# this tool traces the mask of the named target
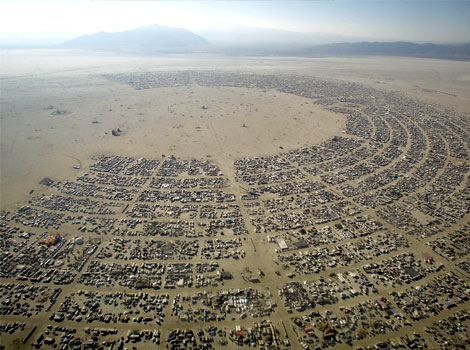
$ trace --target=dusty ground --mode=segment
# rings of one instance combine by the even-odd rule
[[[334,135],[340,134],[345,122],[344,116],[327,111],[305,98],[273,91],[265,91],[242,88],[211,88],[196,86],[175,88],[136,90],[129,86],[111,82],[101,77],[76,76],[68,78],[57,78],[53,77],[25,86],[22,79],[16,81],[18,89],[5,82],[2,121],[2,207],[17,203],[30,189],[38,189],[37,184],[44,176],[57,179],[65,179],[78,173],[72,166],[85,165],[94,154],[105,153],[115,153],[137,157],[157,157],[164,153],[198,158],[209,157],[228,166],[223,171],[231,171],[233,160],[246,156],[270,154],[280,151],[280,147],[287,149],[324,141]],[[111,130],[118,128],[123,131],[120,137],[111,136]],[[65,112],[60,115],[52,114],[58,109]]]
[[[248,89],[213,89],[194,86],[190,88],[137,91],[130,87],[109,81],[98,75],[104,73],[161,70],[211,69],[283,74],[303,74],[358,82],[380,88],[403,92],[417,98],[444,105],[470,114],[470,63],[429,59],[374,57],[352,58],[227,58],[198,56],[150,57],[115,56],[107,54],[91,55],[85,52],[34,50],[10,50],[1,52],[2,65],[0,69],[1,99],[1,208],[20,202],[31,189],[39,189],[37,182],[45,176],[64,179],[77,174],[77,159],[85,166],[93,154],[117,151],[121,154],[138,155],[151,157],[164,153],[198,157],[208,155],[217,159],[234,159],[246,155],[274,154],[281,146],[286,149],[320,142],[340,132],[344,124],[344,118],[310,104],[303,98],[271,91],[255,91]],[[117,139],[110,136],[111,129],[120,127],[124,134]],[[66,111],[65,115],[51,115],[56,109]]]

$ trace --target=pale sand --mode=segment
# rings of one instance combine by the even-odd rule
[[[345,117],[313,104],[309,99],[274,91],[265,91],[242,88],[211,88],[198,86],[139,90],[98,77],[77,77],[69,79],[48,79],[33,86],[19,84],[20,88],[5,87],[1,145],[2,153],[2,207],[7,207],[20,202],[31,189],[42,190],[38,182],[46,176],[56,180],[70,179],[85,170],[74,170],[73,166],[79,166],[79,159],[85,169],[94,154],[117,154],[135,157],[159,158],[163,154],[170,154],[185,158],[199,158],[210,157],[220,164],[224,173],[231,177],[234,160],[242,157],[278,153],[282,148],[286,150],[319,143],[341,133],[345,123]],[[116,128],[123,130],[120,137],[111,136],[111,130]],[[57,108],[68,112],[62,115],[52,115]],[[56,108],[48,109],[51,104]]]

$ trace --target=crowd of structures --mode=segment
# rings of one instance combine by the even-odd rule
[[[146,347],[166,349],[209,349],[251,347],[263,349],[321,349],[345,345],[356,349],[426,348],[456,349],[469,346],[470,205],[470,120],[455,112],[389,92],[375,90],[358,84],[288,75],[261,75],[212,72],[160,72],[110,75],[110,79],[142,89],[175,87],[190,85],[270,89],[305,97],[329,110],[347,116],[344,133],[318,145],[288,150],[272,155],[242,158],[234,161],[234,184],[212,160],[188,159],[162,155],[158,160],[117,155],[99,156],[73,181],[45,180],[43,193],[31,197],[26,204],[0,212],[0,324],[1,346],[14,337],[23,337],[23,343],[37,348],[80,349]],[[391,335],[386,342],[375,339],[385,334]],[[373,345],[361,348],[365,338]],[[427,319],[427,327],[414,327]]]

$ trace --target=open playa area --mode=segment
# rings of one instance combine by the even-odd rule
[[[0,70],[0,349],[379,349],[467,349],[470,344],[470,62],[398,57],[237,57],[212,54],[186,54],[153,56],[45,49],[41,50],[2,50]]]

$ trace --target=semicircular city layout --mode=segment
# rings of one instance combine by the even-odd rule
[[[39,130],[28,137],[18,131],[5,136],[2,147],[8,169],[4,170],[4,202],[1,209],[0,296],[1,333],[7,343],[47,349],[127,348],[164,349],[238,349],[250,347],[262,349],[360,349],[375,345],[417,348],[445,343],[464,344],[469,331],[470,217],[470,120],[466,114],[402,93],[344,80],[321,78],[309,75],[193,69],[189,70],[90,73],[85,77],[51,77],[52,84],[69,84],[71,92],[55,102],[50,95],[34,101],[25,98],[24,110],[15,114],[13,102],[6,101],[5,118],[24,118],[40,105],[33,127]],[[91,82],[86,91],[81,89],[80,78]],[[41,135],[54,135],[55,141],[44,140]]]

